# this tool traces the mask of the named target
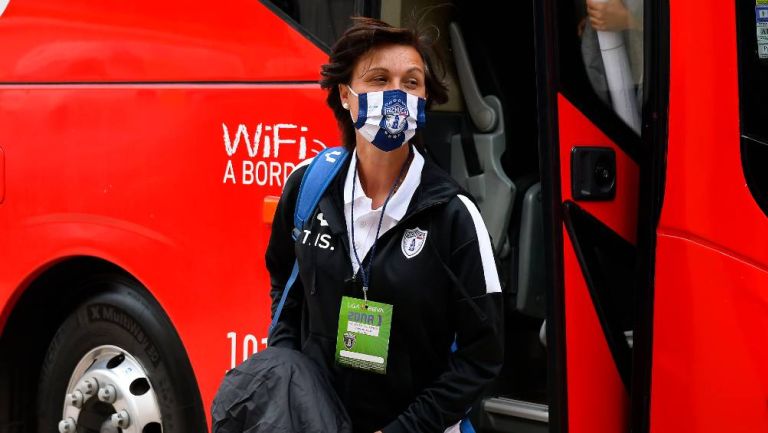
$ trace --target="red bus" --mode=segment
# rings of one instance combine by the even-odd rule
[[[491,234],[504,283],[506,360],[503,372],[471,414],[481,432],[750,432],[768,429],[768,249],[768,108],[768,1],[706,2],[655,0],[609,0],[632,14],[632,25],[604,32],[592,27],[584,0],[544,0],[520,4],[399,0],[199,2],[0,0],[0,432],[190,432],[210,429],[209,405],[225,372],[266,346],[270,301],[264,258],[274,206],[287,176],[302,161],[339,142],[337,127],[317,82],[330,45],[357,14],[404,26],[416,16],[434,32],[447,59],[451,101],[428,112],[426,139],[430,156],[476,197]]]

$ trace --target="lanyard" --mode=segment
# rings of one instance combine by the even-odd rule
[[[363,280],[363,287],[362,287],[365,305],[367,309],[367,292],[369,288],[370,278],[372,266],[375,257],[376,247],[386,208],[388,203],[401,180],[413,156],[413,150],[409,148],[409,155],[402,167],[399,175],[395,180],[382,207],[381,215],[379,220],[373,245],[372,246],[369,261],[366,269],[364,269],[357,252],[355,240],[355,226],[354,213],[355,187],[357,180],[357,157],[355,160],[355,165],[353,175],[351,212],[350,219],[352,243],[353,252],[359,268],[359,272]]]

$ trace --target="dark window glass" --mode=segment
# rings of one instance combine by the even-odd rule
[[[326,47],[330,47],[347,28],[350,24],[350,18],[355,11],[355,0],[268,0],[264,4],[273,5],[294,21],[311,37]]]
[[[643,0],[565,0],[558,3],[559,21],[560,71],[559,78],[564,93],[598,124],[618,120],[639,135],[642,111],[644,72],[643,22]]]
[[[768,117],[768,0],[738,0],[737,5],[737,14],[740,104],[741,128],[741,152],[743,167],[749,188],[757,202],[766,214],[768,214],[768,173]]]
[[[764,142],[768,142],[768,77],[768,2],[757,0],[739,0],[738,22],[739,71],[740,75],[740,103],[743,134]]]

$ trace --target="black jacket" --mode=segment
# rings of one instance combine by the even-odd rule
[[[299,169],[289,177],[277,208],[266,258],[271,278],[273,315],[296,256],[299,260],[300,278],[292,289],[279,321],[270,337],[270,345],[299,349],[329,372],[333,383],[351,418],[355,432],[370,433],[382,429],[385,433],[406,432],[441,432],[461,419],[480,395],[484,386],[498,374],[503,360],[502,303],[496,267],[490,247],[490,239],[477,212],[474,219],[470,209],[476,209],[450,177],[427,159],[423,168],[421,181],[402,220],[378,239],[368,295],[371,300],[394,305],[386,375],[337,366],[334,359],[341,296],[363,297],[359,285],[351,284],[352,272],[342,198],[346,169],[342,169],[327,189],[305,231],[295,244],[291,237],[295,202],[305,167]],[[425,244],[419,254],[407,259],[401,246],[405,230],[417,228],[428,232]],[[449,350],[455,338],[459,351]]]
[[[352,427],[342,403],[336,394],[326,374],[309,359],[298,351],[276,347],[271,347],[254,355],[227,373],[216,394],[211,409],[212,433],[352,433]]]

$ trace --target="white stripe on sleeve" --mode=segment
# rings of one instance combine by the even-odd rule
[[[465,205],[471,216],[475,227],[482,264],[486,287],[486,293],[501,292],[501,288],[489,235],[486,228],[479,211],[470,199],[462,195],[457,195]]]

